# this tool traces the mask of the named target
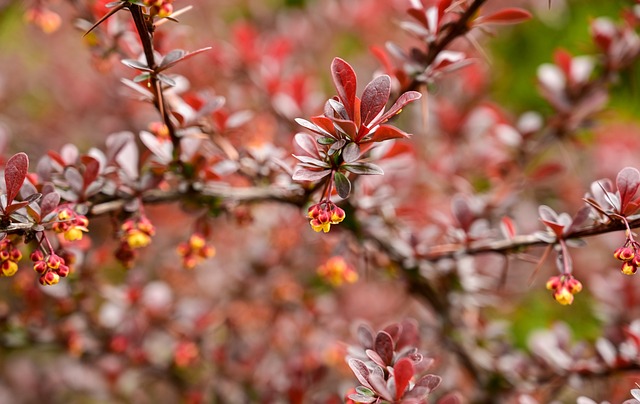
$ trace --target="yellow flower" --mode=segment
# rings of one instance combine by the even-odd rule
[[[12,276],[16,273],[18,269],[18,265],[14,262],[9,260],[5,261],[4,261],[0,267],[3,276],[7,276],[8,277]]]
[[[358,279],[358,274],[342,257],[338,256],[329,259],[325,264],[320,266],[317,271],[318,275],[334,287],[338,287],[345,283],[355,283]]]
[[[71,242],[81,240],[83,237],[83,232],[87,232],[88,230],[87,228],[79,226],[71,226],[64,234],[64,239]]]
[[[130,248],[135,249],[141,248],[145,247],[149,245],[151,241],[151,237],[146,233],[137,229],[133,229],[126,234],[126,241]]]
[[[563,305],[569,305],[573,303],[574,297],[572,293],[565,287],[561,287],[554,293],[554,297],[556,301]]]

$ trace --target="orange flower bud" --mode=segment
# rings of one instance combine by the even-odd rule
[[[3,276],[7,276],[8,277],[12,276],[16,273],[18,269],[18,265],[14,262],[9,260],[5,261],[4,261],[0,267],[0,270]]]

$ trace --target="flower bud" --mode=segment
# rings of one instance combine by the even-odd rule
[[[552,276],[547,282],[546,285],[546,289],[551,290],[556,290],[560,287],[561,283],[561,281],[560,277],[556,276]]]
[[[626,275],[632,275],[636,273],[638,267],[631,262],[624,262],[621,268],[621,272]]]
[[[53,285],[58,283],[60,278],[58,274],[51,271],[49,271],[39,277],[39,280],[40,284],[45,285]]]
[[[47,257],[46,262],[48,267],[52,269],[58,269],[59,267],[63,262],[63,261],[59,256],[54,253],[53,253]]]
[[[556,301],[563,305],[569,305],[573,303],[574,297],[572,293],[565,287],[563,287],[565,286],[561,287],[554,293],[554,297]]]
[[[7,276],[8,277],[12,276],[16,273],[18,269],[18,265],[14,262],[9,260],[5,261],[4,261],[0,267],[0,270],[3,276]]]
[[[66,277],[68,276],[70,272],[70,268],[66,265],[62,264],[63,265],[60,265],[56,272],[60,277]]]
[[[36,250],[31,253],[30,258],[33,262],[41,261],[44,260],[44,255],[41,250]]]
[[[36,261],[33,267],[36,272],[40,274],[44,274],[44,273],[48,268],[47,263],[43,260],[39,260],[41,261]]]
[[[335,207],[332,211],[331,216],[331,220],[332,224],[337,224],[343,221],[346,216],[345,211],[339,207]]]
[[[635,255],[634,250],[628,247],[619,247],[614,253],[614,257],[619,260],[624,261],[630,261],[633,259]]]
[[[574,294],[578,293],[582,290],[582,286],[581,282],[576,279],[572,277],[566,283],[566,285],[570,293]]]

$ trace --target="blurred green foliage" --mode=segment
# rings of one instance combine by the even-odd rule
[[[522,112],[533,109],[541,111],[549,111],[547,104],[534,90],[536,85],[536,70],[541,64],[552,62],[554,49],[563,48],[575,55],[585,55],[594,54],[596,50],[590,38],[589,25],[592,20],[598,17],[608,17],[618,22],[621,8],[632,3],[627,0],[574,0],[568,2],[567,8],[561,9],[557,3],[547,10],[544,6],[534,14],[534,18],[527,22],[511,28],[500,27],[495,36],[487,42],[493,56],[489,67],[494,72],[493,97],[515,112]],[[637,82],[633,79],[638,70],[622,77],[613,94],[613,105],[625,116],[639,107]]]

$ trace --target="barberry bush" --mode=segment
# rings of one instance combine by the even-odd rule
[[[141,0],[7,0],[0,7],[0,402],[321,403],[636,403],[640,398],[640,296],[636,272],[640,264],[640,131],[637,75],[640,71],[640,1],[553,0],[275,0],[271,1]]]

